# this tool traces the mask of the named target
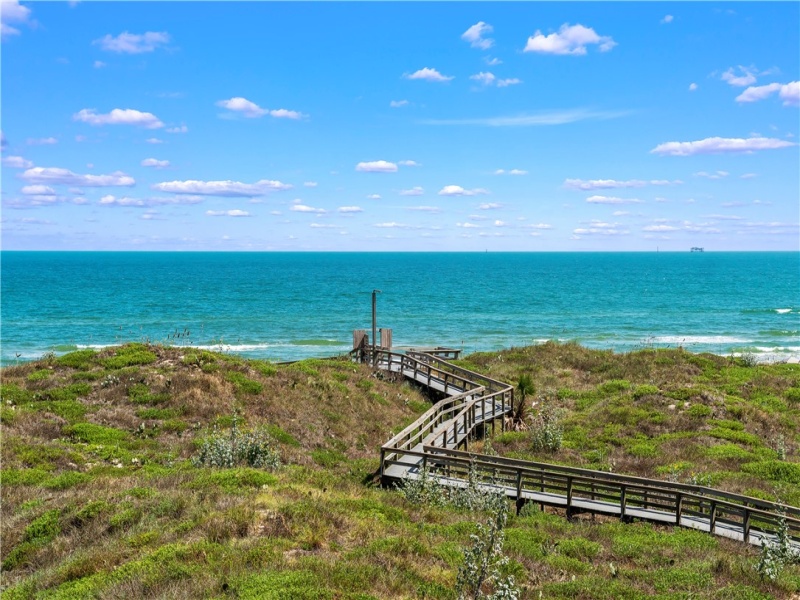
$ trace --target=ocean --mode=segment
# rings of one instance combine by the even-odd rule
[[[353,329],[371,329],[371,291],[378,288],[378,326],[393,329],[394,346],[450,346],[471,352],[534,344],[549,340],[574,340],[586,346],[624,352],[645,347],[682,347],[693,352],[752,353],[764,362],[800,357],[800,252],[610,253],[243,253],[165,252],[4,252],[0,253],[0,359],[4,365],[88,347],[95,348],[135,341],[198,347],[279,361],[336,355],[350,350]]]

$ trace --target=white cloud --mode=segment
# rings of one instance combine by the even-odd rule
[[[400,100],[398,101],[392,100],[389,105],[393,108],[398,108],[406,106],[410,103],[409,102],[408,100]]]
[[[708,215],[704,215],[703,218],[718,220],[730,220],[734,221],[743,220],[743,217],[735,215],[713,214]]]
[[[550,111],[544,111],[533,114],[526,114],[481,118],[455,119],[426,119],[419,122],[428,125],[465,125],[499,127],[512,126],[510,127],[561,125],[588,120],[603,120],[619,118],[628,115],[631,111],[600,111],[581,108],[577,109],[570,109]]]
[[[20,5],[18,0],[3,0],[0,3],[0,35],[4,38],[14,35],[19,35],[20,31],[14,27],[8,23],[17,23],[22,24],[27,22],[31,14],[31,10],[25,6]]]
[[[379,194],[370,194],[366,196],[368,200],[369,199],[373,200],[377,200],[381,199],[381,196]]]
[[[609,223],[594,220],[590,222],[588,227],[579,228],[573,229],[573,234],[577,236],[590,235],[612,236],[629,234],[629,230],[622,229],[620,224],[616,223]]]
[[[506,222],[499,220],[495,220],[494,222],[494,226],[497,227],[506,227],[508,224]]]
[[[503,174],[519,176],[528,174],[528,171],[519,169],[503,170],[505,169],[498,169],[493,173],[496,175],[505,175]]]
[[[698,85],[696,83],[692,82],[689,86],[689,91],[695,91],[698,89]]]
[[[301,119],[304,115],[300,112],[291,110],[283,109],[277,109],[268,111],[271,117],[278,118],[283,118],[295,120]]]
[[[109,114],[98,114],[95,109],[83,109],[73,115],[73,120],[78,121],[85,122],[95,126],[114,124],[120,124],[140,126],[149,129],[155,129],[163,127],[164,123],[153,114],[148,112],[143,112],[133,109],[113,109]]]
[[[492,72],[480,72],[470,76],[470,79],[478,82],[485,86],[495,85],[498,87],[506,87],[523,83],[519,78],[498,79]]]
[[[455,224],[457,225],[455,226],[462,228],[480,228],[480,226],[476,224],[468,222],[461,223],[459,222]]]
[[[290,210],[294,212],[309,213],[319,214],[323,214],[327,212],[325,209],[317,208],[302,204],[303,203],[296,203],[291,206]]]
[[[56,191],[51,187],[45,185],[37,184],[35,185],[28,185],[21,188],[21,193],[25,195],[55,195]]]
[[[303,186],[309,188],[314,188],[318,186],[318,183],[313,181],[307,181],[303,183]]]
[[[668,14],[663,17],[660,22],[662,24],[668,24],[674,21],[674,16]]]
[[[750,86],[735,99],[737,102],[744,103],[756,102],[767,98],[777,91],[779,96],[783,101],[784,106],[794,106],[800,103],[800,81],[795,81],[787,84],[773,83],[761,86]]]
[[[57,138],[53,137],[48,137],[44,138],[29,138],[26,143],[29,145],[54,145],[58,143]]]
[[[146,138],[145,142],[151,144],[161,144],[165,143],[164,141],[157,138],[152,137],[147,139]]]
[[[494,40],[484,36],[487,34],[491,34],[493,30],[493,26],[481,21],[470,27],[462,34],[461,39],[470,43],[471,47],[486,50],[492,47],[494,43]]]
[[[641,188],[647,185],[653,185],[660,186],[683,183],[679,180],[670,181],[666,180],[638,180],[634,179],[630,180],[598,179],[593,180],[571,179],[565,179],[563,186],[566,189],[585,191],[603,189],[630,188]]]
[[[445,76],[435,69],[426,67],[411,74],[404,74],[404,78],[411,80],[422,80],[434,82],[445,82],[453,80],[454,76]]]
[[[741,138],[729,138],[713,137],[701,140],[688,142],[669,142],[660,144],[649,152],[655,154],[677,156],[689,156],[698,154],[750,152],[794,146],[796,144],[775,138],[755,137],[745,139]]]
[[[2,158],[2,165],[12,168],[21,168],[25,169],[33,167],[33,162],[24,158],[20,156],[8,156]]]
[[[99,60],[95,60],[93,64],[93,67],[97,69],[107,66],[105,62]]]
[[[401,190],[398,195],[405,196],[419,196],[424,194],[424,190],[421,186],[416,186],[409,189]]]
[[[481,203],[483,204],[479,204],[477,208],[480,210],[494,210],[499,209],[503,207],[503,205],[499,203]]]
[[[390,173],[397,172],[398,169],[397,164],[383,160],[377,160],[379,161],[360,162],[356,165],[355,170],[361,172]]]
[[[178,126],[167,128],[165,131],[168,133],[176,134],[179,133],[187,133],[189,128],[185,125],[180,125],[182,126]]]
[[[118,53],[135,54],[152,52],[159,47],[169,43],[170,37],[167,32],[146,32],[143,34],[132,34],[126,31],[115,37],[108,34],[92,43],[98,45],[104,50]]]
[[[395,222],[384,222],[382,223],[377,223],[372,226],[380,228],[409,228],[411,226]]]
[[[224,211],[209,210],[204,213],[208,216],[218,216],[241,217],[248,217],[252,216],[249,212],[237,209],[233,209],[231,210]]]
[[[496,80],[496,76],[490,72],[480,72],[476,74],[469,77],[472,80],[477,81],[482,84],[486,86],[490,85]]]
[[[779,93],[779,97],[784,100],[784,106],[795,106],[800,104],[800,81],[795,81],[787,84],[783,85]]]
[[[158,169],[166,168],[170,166],[170,162],[167,160],[160,160],[153,158],[148,158],[141,161],[141,166],[148,167],[152,167]]]
[[[503,63],[503,61],[495,57],[494,58],[486,57],[485,56],[484,61],[485,63],[490,66],[495,66]]]
[[[416,167],[423,166],[420,164],[413,160],[403,160],[396,163],[401,166],[407,166]]]
[[[152,189],[171,193],[234,197],[252,197],[261,196],[273,191],[292,189],[292,185],[273,180],[261,180],[251,184],[228,180],[217,181],[187,180],[181,181],[162,182],[152,185]]]
[[[610,36],[600,36],[592,29],[579,24],[572,26],[566,23],[561,26],[559,32],[545,36],[538,30],[528,40],[524,52],[534,52],[563,55],[586,55],[586,46],[596,44],[601,52],[610,51],[616,44]]]
[[[481,188],[477,188],[469,190],[457,185],[445,185],[438,193],[438,195],[445,196],[473,196],[481,194],[489,194],[488,190]]]
[[[732,86],[741,87],[749,86],[756,82],[756,75],[758,75],[758,71],[753,67],[747,68],[749,67],[738,66],[739,73],[737,76],[733,67],[730,68],[721,75],[721,79]]]
[[[322,224],[314,222],[309,225],[309,227],[314,228],[323,228],[330,229],[335,228],[338,226],[331,224]]]
[[[724,178],[728,176],[730,172],[719,170],[712,173],[710,173],[703,171],[698,172],[694,173],[694,176],[699,177],[715,180]]]
[[[105,195],[100,200],[98,204],[104,206],[129,206],[140,207],[145,206],[145,202],[143,200],[134,198],[126,197],[118,198],[112,195]]]
[[[405,207],[405,210],[424,212],[436,213],[440,212],[440,208],[435,206],[416,206],[412,207]]]
[[[757,177],[757,174],[753,173],[745,173],[740,176],[740,179],[752,179]]]
[[[343,213],[348,214],[353,213],[357,213],[364,212],[362,208],[358,206],[344,206],[337,209],[339,213]]]
[[[83,175],[77,174],[67,169],[59,168],[51,168],[35,167],[27,170],[18,177],[30,183],[55,184],[73,185],[83,187],[106,187],[114,186],[129,187],[135,185],[135,179],[121,172],[116,172],[109,175]]]
[[[215,103],[216,105],[227,109],[233,111],[242,113],[246,118],[255,118],[263,116],[268,113],[268,110],[260,107],[256,104],[242,97],[234,97],[227,100],[221,100]]]
[[[643,227],[643,231],[652,232],[665,232],[676,231],[680,228],[669,225],[650,225]]]
[[[554,227],[550,224],[542,223],[539,223],[535,224],[531,224],[525,225],[522,227],[540,230],[549,230],[553,228]]]
[[[615,205],[624,204],[631,204],[642,203],[643,201],[639,199],[625,199],[617,197],[613,197],[598,195],[593,195],[586,199],[586,203],[603,204]]]

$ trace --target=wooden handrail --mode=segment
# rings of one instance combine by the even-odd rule
[[[378,363],[393,371],[396,364],[405,376],[429,386],[435,381],[448,393],[450,388],[457,393],[437,403],[381,447],[381,476],[383,480],[387,466],[402,465],[405,472],[420,464],[435,471],[446,468],[447,475],[439,475],[444,483],[455,485],[474,468],[494,482],[485,485],[499,486],[520,503],[527,496],[536,496],[536,501],[566,507],[568,514],[576,510],[611,514],[616,512],[622,519],[643,518],[680,525],[697,527],[698,519],[713,533],[719,533],[719,527],[740,529],[745,542],[761,543],[764,535],[772,535],[783,523],[794,540],[800,540],[800,508],[707,487],[503,457],[481,455],[448,447],[463,438],[464,446],[476,425],[498,418],[497,403],[500,399],[500,416],[507,414],[513,405],[513,387],[450,363],[428,353],[410,351],[404,354],[378,349]]]

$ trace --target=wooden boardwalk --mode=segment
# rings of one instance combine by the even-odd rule
[[[691,528],[759,546],[768,541],[774,541],[782,522],[787,526],[794,546],[800,551],[800,509],[703,486],[662,481],[577,468],[470,453],[468,444],[478,429],[505,427],[505,418],[511,411],[514,395],[512,386],[459,367],[432,353],[378,350],[376,367],[396,373],[447,396],[381,447],[381,484],[387,485],[419,477],[423,470],[444,485],[465,487],[471,470],[479,476],[482,486],[515,500],[518,512],[527,502],[564,509],[568,516],[585,513],[617,517],[625,521],[639,520]]]

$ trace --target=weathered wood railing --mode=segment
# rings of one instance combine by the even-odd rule
[[[454,365],[429,354],[413,352],[403,355],[381,350],[378,365],[430,386],[434,383],[443,391],[452,390],[456,394],[440,401],[381,448],[381,478],[383,483],[416,477],[425,471],[445,485],[464,486],[471,473],[477,474],[483,485],[517,501],[518,511],[527,501],[566,509],[568,516],[582,512],[615,516],[627,521],[635,519],[693,528],[759,545],[766,539],[773,539],[780,527],[786,527],[795,544],[800,542],[800,508],[794,507],[702,486],[663,481],[558,465],[476,454],[457,449],[462,446],[467,450],[469,437],[478,424],[493,423],[512,409],[513,391],[510,386]]]

